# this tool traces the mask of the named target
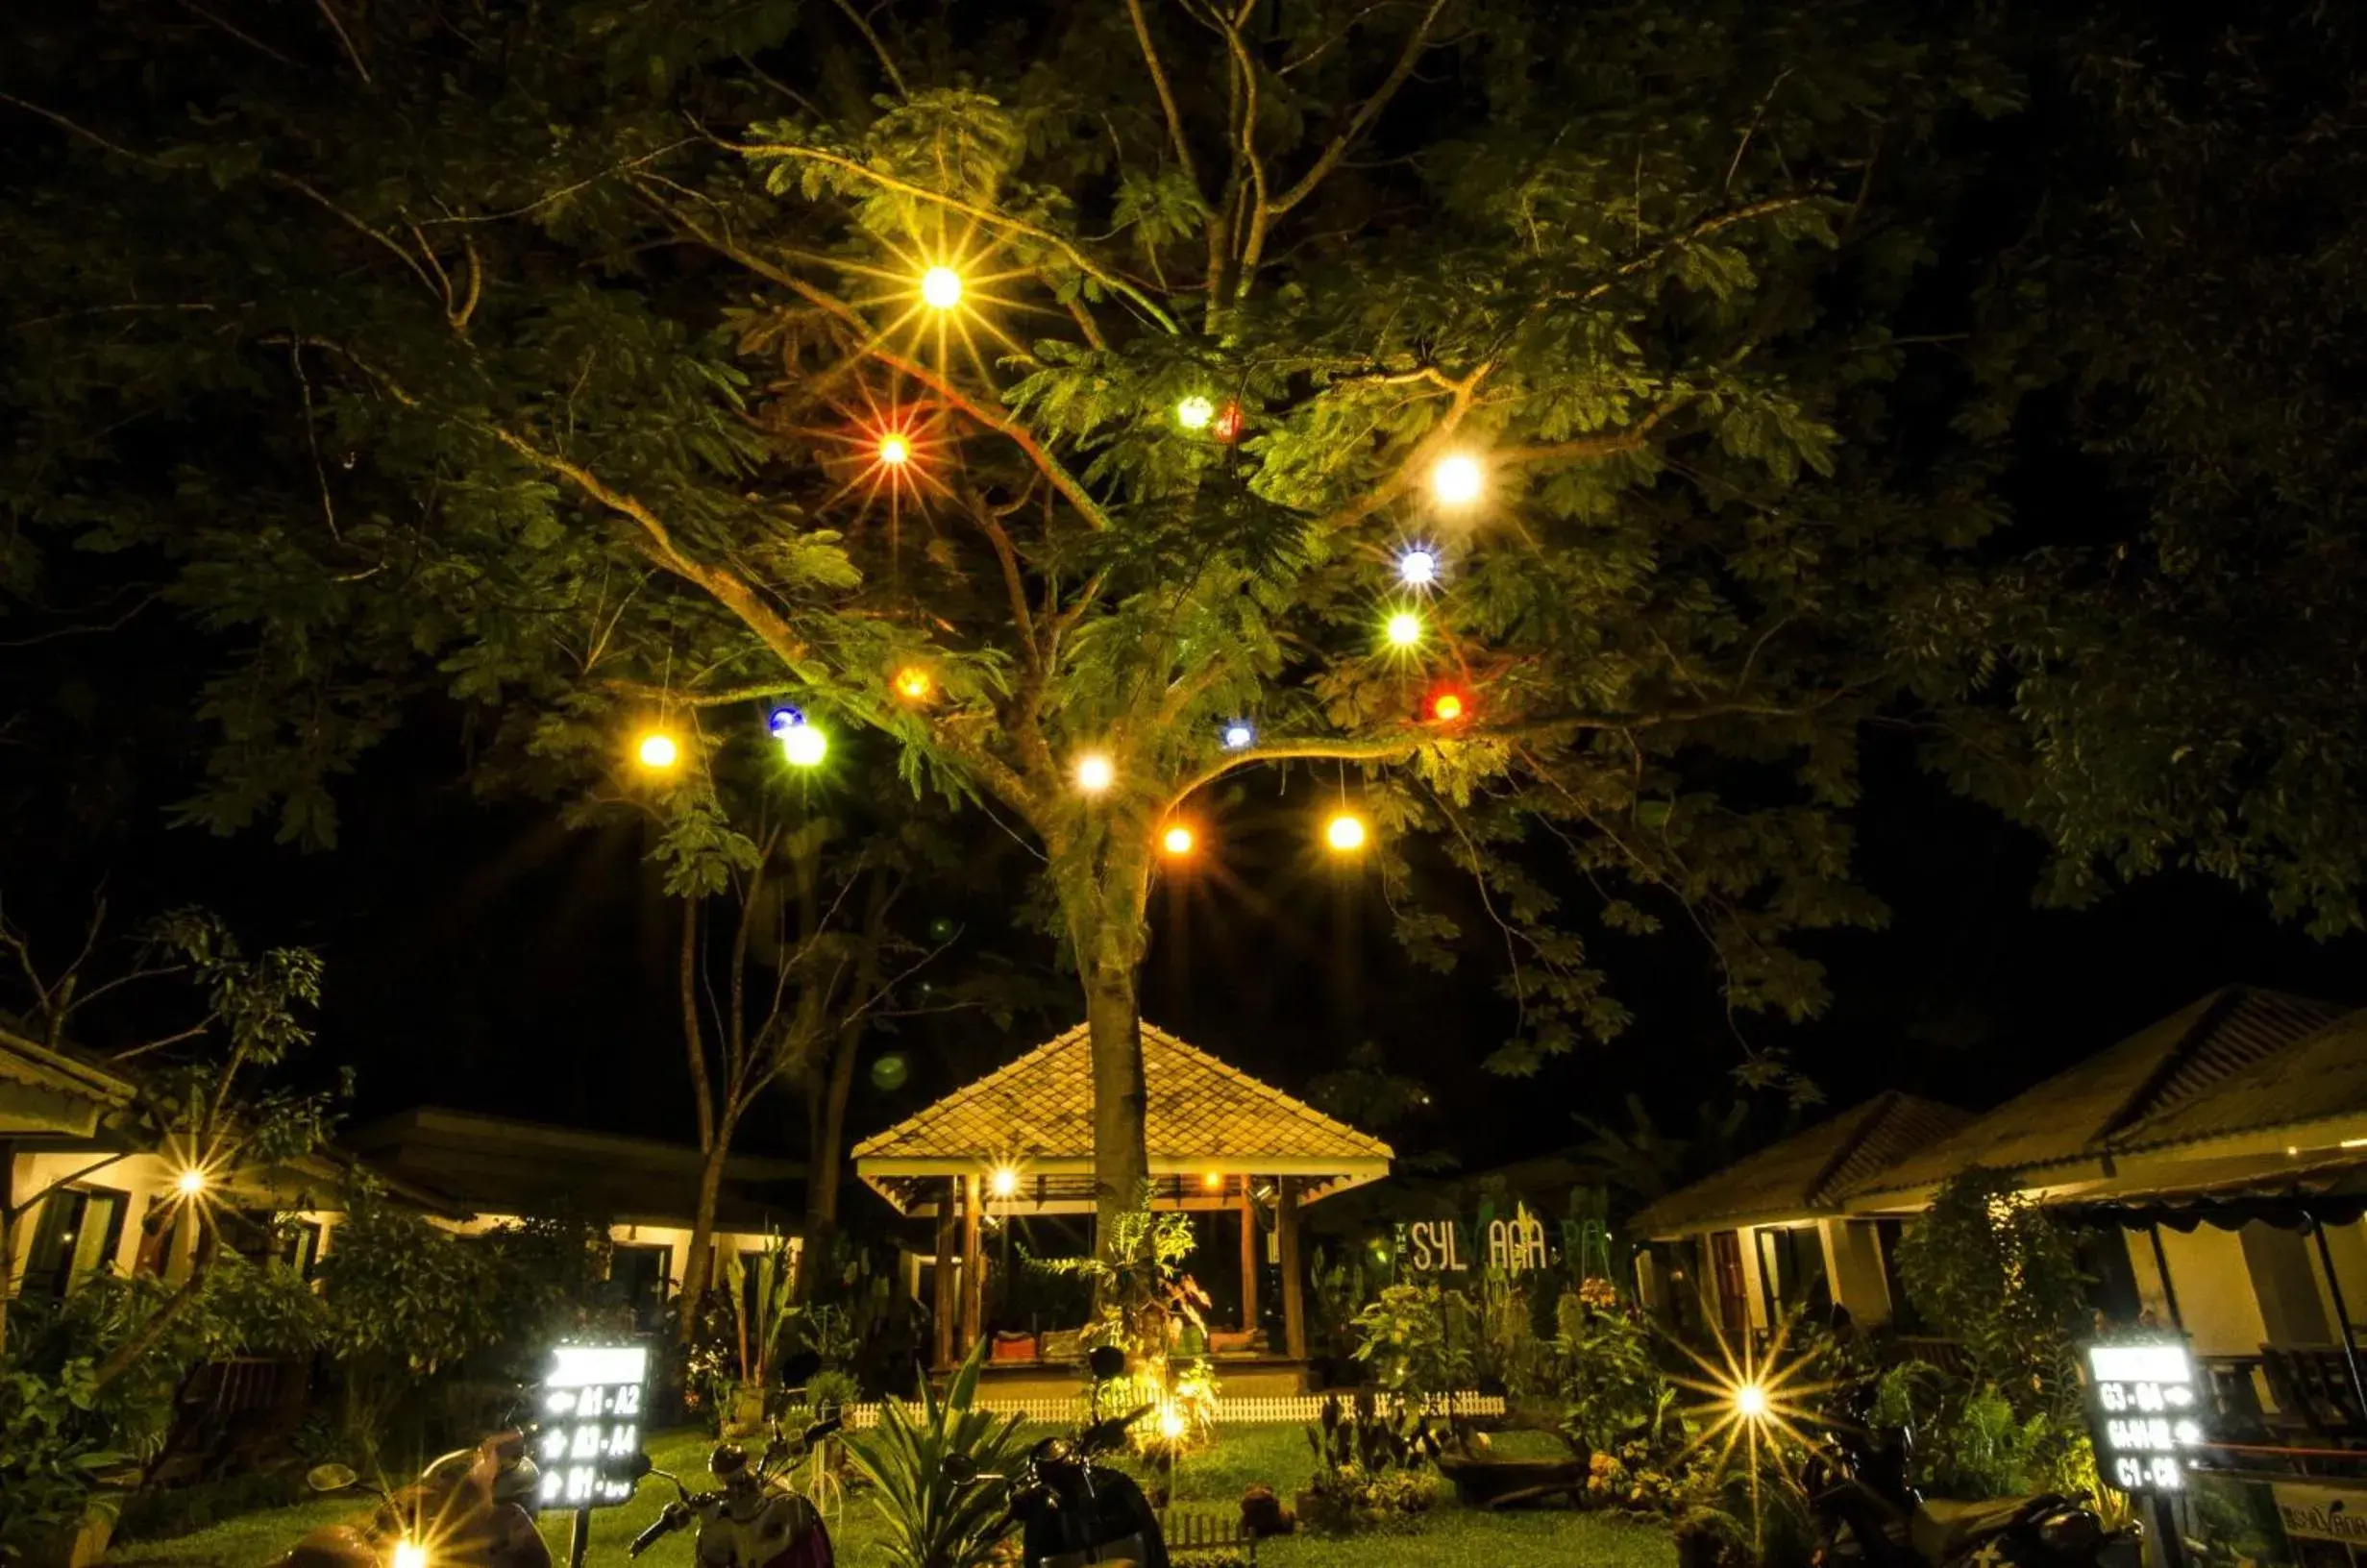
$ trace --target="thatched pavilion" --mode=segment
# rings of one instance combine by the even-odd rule
[[[1303,1385],[1307,1344],[1298,1223],[1303,1206],[1388,1174],[1392,1148],[1147,1023],[1142,1028],[1147,1093],[1146,1136],[1154,1207],[1238,1216],[1243,1313],[1240,1331],[1215,1339],[1229,1388],[1295,1392]],[[960,1268],[957,1259],[980,1259],[980,1220],[1090,1213],[1095,1211],[1090,1046],[1082,1024],[856,1146],[856,1173],[903,1214],[936,1219],[935,1260],[931,1290],[938,1363],[947,1365],[967,1352],[983,1330],[984,1267]],[[1269,1226],[1281,1283],[1283,1343],[1260,1343],[1257,1305],[1258,1245]],[[1068,1383],[1070,1371],[1040,1363],[999,1366],[1002,1378],[1049,1373]]]

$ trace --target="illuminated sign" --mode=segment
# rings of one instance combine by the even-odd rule
[[[649,1351],[645,1345],[567,1345],[554,1347],[552,1367],[542,1384],[537,1458],[542,1469],[542,1506],[579,1508],[612,1506],[629,1501],[636,1483],[623,1463],[638,1453],[649,1369]]]
[[[2182,1340],[2101,1343],[2087,1347],[2087,1412],[2101,1478],[2108,1484],[2131,1494],[2179,1491],[2185,1486],[2190,1452],[2206,1444],[2201,1392],[2196,1385],[2192,1359]]]

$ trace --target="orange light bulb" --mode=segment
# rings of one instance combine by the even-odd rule
[[[1190,854],[1196,845],[1196,838],[1190,827],[1176,823],[1166,830],[1162,842],[1165,852],[1171,856],[1182,856]]]
[[[1434,721],[1442,723],[1453,723],[1467,716],[1467,705],[1463,697],[1453,690],[1437,694],[1432,700],[1431,711]]]
[[[925,700],[933,692],[933,679],[926,670],[919,666],[907,666],[898,670],[892,681],[897,694],[906,701],[919,702]]]
[[[878,461],[885,467],[902,467],[912,458],[912,445],[909,437],[900,432],[889,432],[880,438],[877,448]]]

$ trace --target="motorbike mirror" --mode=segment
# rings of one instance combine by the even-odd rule
[[[1125,1354],[1122,1348],[1111,1345],[1103,1345],[1095,1348],[1089,1355],[1088,1368],[1096,1381],[1106,1382],[1114,1380],[1124,1374],[1126,1363]]]
[[[599,1468],[604,1479],[625,1481],[636,1483],[653,1471],[653,1463],[646,1454],[637,1451],[629,1454],[608,1456],[601,1461]]]
[[[809,1446],[838,1433],[843,1428],[843,1418],[833,1415],[814,1423],[806,1429],[803,1434],[803,1442]]]
[[[324,1463],[307,1471],[306,1483],[309,1489],[319,1492],[334,1492],[354,1486],[358,1477],[351,1467],[336,1463]]]
[[[946,1456],[941,1462],[940,1472],[943,1477],[957,1486],[968,1485],[978,1478],[979,1468],[974,1458],[967,1454],[956,1453]]]

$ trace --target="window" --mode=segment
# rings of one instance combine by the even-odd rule
[[[300,1278],[310,1281],[316,1273],[323,1248],[324,1227],[319,1221],[288,1220],[282,1223],[278,1233],[280,1239],[277,1260],[281,1264],[294,1271]]]
[[[1738,1339],[1748,1332],[1748,1312],[1738,1232],[1718,1231],[1710,1236],[1711,1270],[1715,1289],[1717,1310],[1722,1327],[1731,1339]]]
[[[110,1268],[121,1238],[128,1200],[126,1193],[105,1188],[65,1188],[51,1191],[41,1202],[40,1213],[24,1271],[24,1289],[29,1293],[61,1297],[95,1273]]]
[[[610,1286],[622,1304],[631,1308],[637,1324],[646,1329],[662,1324],[670,1278],[671,1247],[619,1243],[612,1248]]]
[[[1774,1324],[1791,1309],[1804,1308],[1812,1313],[1830,1311],[1831,1298],[1820,1234],[1812,1225],[1794,1228],[1763,1228],[1756,1232],[1763,1297],[1768,1323]]]

